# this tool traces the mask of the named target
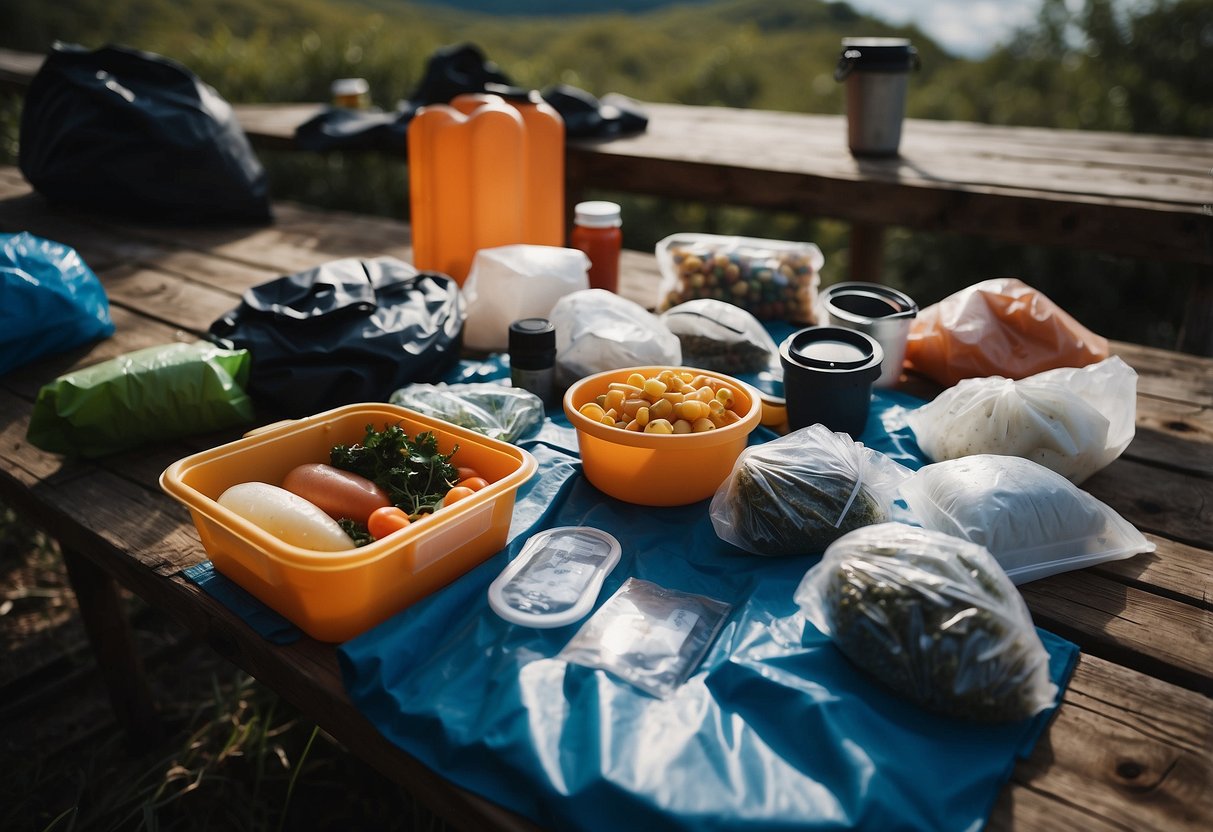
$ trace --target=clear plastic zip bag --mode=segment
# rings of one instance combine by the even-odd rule
[[[664,588],[656,584],[636,578],[629,578],[585,623],[557,657],[568,662],[605,670],[655,697],[667,698],[694,672],[718,634],[731,609],[729,604],[704,596]]]
[[[894,691],[929,710],[972,721],[999,722],[1024,720],[1055,704],[1058,691],[1048,672],[1049,658],[1021,596],[985,547],[938,532],[897,523],[885,523],[856,530],[832,543],[821,561],[807,572],[794,596],[806,618],[837,645],[849,660]]]

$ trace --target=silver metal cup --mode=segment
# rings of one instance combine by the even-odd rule
[[[829,325],[857,330],[870,336],[880,344],[884,354],[880,375],[874,383],[874,387],[892,387],[899,381],[904,363],[909,330],[918,312],[918,305],[902,292],[880,284],[861,282],[842,282],[828,287],[820,294],[819,303],[824,310]]]

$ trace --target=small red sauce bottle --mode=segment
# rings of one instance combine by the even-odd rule
[[[584,252],[590,260],[588,275],[590,287],[616,292],[618,288],[618,275],[622,240],[620,207],[617,203],[602,201],[589,201],[576,204],[574,212],[574,224],[570,237],[570,246]]]

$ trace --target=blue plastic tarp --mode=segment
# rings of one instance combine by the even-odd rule
[[[1018,758],[1029,754],[1053,710],[1020,724],[980,725],[937,716],[911,705],[858,670],[800,614],[792,600],[794,589],[818,556],[761,558],[720,541],[711,526],[707,501],[684,507],[656,508],[624,504],[597,491],[581,475],[574,433],[558,413],[524,444],[537,457],[540,472],[519,490],[508,548],[449,586],[339,648],[344,681],[354,703],[388,739],[451,781],[554,830],[621,829],[980,829]],[[617,537],[624,554],[599,594],[599,606],[630,576],[731,603],[734,610],[701,665],[671,697],[657,700],[605,672],[567,663],[555,658],[581,624],[543,631],[509,624],[490,611],[485,590],[531,535],[543,528],[589,524]],[[921,402],[895,393],[877,392],[863,442],[916,469],[924,462],[902,415]],[[1063,690],[1079,654],[1075,645],[1040,630],[1051,659],[1051,677]],[[753,441],[774,437],[761,428]]]

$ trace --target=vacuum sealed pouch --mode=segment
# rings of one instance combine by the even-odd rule
[[[824,256],[815,244],[765,239],[692,233],[677,233],[663,239],[656,244],[656,255],[662,274],[660,290],[661,308],[666,309],[693,299],[712,298],[729,302],[747,310],[760,320],[784,320],[802,324],[817,323],[817,296]]]
[[[924,466],[901,485],[901,495],[917,521],[926,527],[985,546],[1016,584],[1153,550],[1155,546],[1112,508],[1080,489],[1060,474],[1029,460],[1012,456],[974,455]]]
[[[732,608],[728,604],[705,596],[667,589],[650,582],[630,577],[585,623],[557,657],[568,662],[605,670],[658,698],[668,697],[693,673],[707,652]]]
[[[965,379],[924,406],[908,412],[906,418],[921,449],[936,463],[973,454],[994,454],[1018,456],[1035,461],[1078,484],[1116,459],[1130,443],[1135,433],[1137,373],[1117,356],[1082,368],[1057,368],[1016,381],[1000,377]]]
[[[907,367],[949,387],[966,378],[996,376],[1018,379],[1057,367],[1082,367],[1109,357],[1107,339],[1090,331],[1039,291],[1014,278],[997,278],[974,284],[921,311],[911,327],[906,348]]]
[[[817,423],[763,444],[749,447],[740,454],[729,476],[714,495],[708,512],[718,538],[758,555],[820,554],[833,540],[854,529],[888,520],[900,485],[912,472],[883,454]]]
[[[985,547],[944,534],[899,523],[884,523],[851,532],[830,545],[821,561],[808,571],[793,596],[807,619],[837,645],[849,660],[899,694],[932,711],[981,723],[1025,720],[1053,705],[1058,692],[1048,673],[1049,658],[1019,593]]]

